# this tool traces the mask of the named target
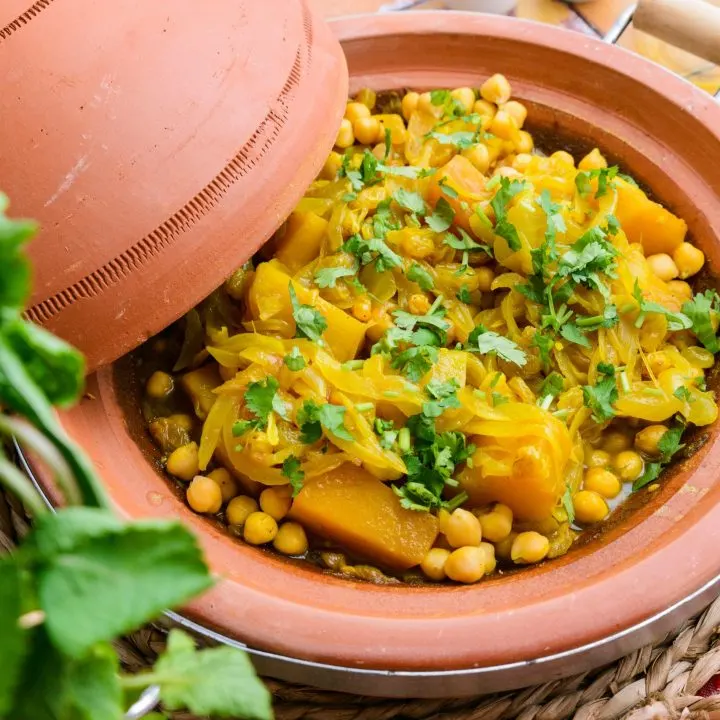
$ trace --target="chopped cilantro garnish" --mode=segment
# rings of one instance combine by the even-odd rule
[[[720,310],[720,298],[715,290],[706,290],[705,292],[696,294],[694,298],[683,305],[682,310],[692,323],[691,327],[693,332],[707,350],[715,354],[720,352],[720,344],[712,320],[712,315]]]
[[[572,498],[572,493],[571,488],[567,486],[563,495],[562,499],[562,503],[568,518],[568,523],[572,524],[575,519],[575,513],[574,506]]]
[[[561,336],[570,342],[574,343],[586,348],[590,348],[592,346],[583,331],[577,324],[567,322],[560,327],[560,332]]]
[[[560,259],[557,275],[561,278],[568,277],[575,283],[603,292],[607,288],[598,275],[602,273],[611,277],[615,277],[615,259],[618,254],[617,250],[607,239],[606,233],[600,227],[593,227],[582,236]]]
[[[645,463],[644,471],[642,475],[634,481],[632,488],[633,492],[635,492],[652,483],[658,478],[663,468],[662,464],[658,462]]]
[[[290,281],[289,288],[293,318],[296,324],[296,337],[304,337],[317,343],[323,346],[322,334],[328,327],[327,322],[321,313],[311,306],[299,303],[293,284]]]
[[[560,373],[552,372],[544,379],[540,389],[539,396],[541,398],[549,396],[556,397],[562,393],[564,389],[564,385],[565,381],[563,376]]]
[[[365,242],[361,236],[356,234],[347,239],[342,247],[343,250],[352,254],[357,258],[359,263],[364,266],[374,263],[375,269],[379,272],[383,272],[393,267],[397,267],[402,265],[402,258],[396,253],[380,238],[373,238]]]
[[[427,136],[435,140],[442,145],[447,145],[455,147],[461,150],[470,148],[478,143],[480,135],[475,131],[459,131],[448,134],[433,131],[428,133]]]
[[[254,415],[254,419],[237,421],[233,426],[232,431],[234,436],[241,436],[250,429],[256,429],[261,430],[266,428],[270,413],[274,411],[287,420],[286,406],[277,394],[279,383],[274,377],[270,376],[261,382],[253,382],[249,384],[244,395],[244,400],[247,410]]]
[[[558,232],[563,233],[567,231],[566,225],[563,217],[560,213],[562,206],[558,204],[553,203],[551,197],[549,190],[544,189],[541,194],[538,203],[545,213],[547,217],[547,226],[545,234],[545,239],[546,247],[545,254],[554,251],[555,242]]]
[[[508,362],[512,362],[522,367],[527,363],[527,355],[515,342],[494,332],[489,330],[482,325],[477,325],[470,334],[467,342],[466,349],[472,352],[477,352],[481,354],[495,354],[500,358]]]
[[[693,327],[693,321],[686,314],[671,311],[657,303],[645,300],[637,278],[634,285],[633,295],[638,303],[640,311],[635,322],[635,327],[640,328],[644,323],[647,313],[655,313],[665,315],[669,331],[677,331],[689,329]]]
[[[450,100],[451,96],[450,92],[447,90],[432,90],[430,93],[431,103],[435,106],[441,106],[446,104]]]
[[[452,224],[454,217],[454,210],[445,198],[441,197],[437,202],[433,213],[425,218],[429,227],[434,231],[439,233],[447,230]]]
[[[616,384],[615,373],[615,367],[608,363],[598,363],[597,369],[602,378],[593,386],[589,385],[583,386],[584,405],[592,410],[592,416],[596,423],[603,423],[616,415],[613,405],[617,400],[619,395]]]
[[[384,156],[384,160],[387,160],[389,156],[392,149],[392,133],[390,128],[386,127],[384,130],[384,143],[385,147]]]
[[[292,371],[298,371],[304,368],[306,364],[305,358],[304,357],[296,346],[294,346],[289,354],[285,355],[283,359],[284,364]]]
[[[448,231],[445,235],[443,241],[444,244],[456,250],[465,251],[483,251],[492,257],[492,250],[486,245],[477,243],[466,231],[459,227],[455,229],[460,235],[460,239]]]
[[[411,212],[422,215],[425,214],[426,208],[424,200],[420,193],[408,191],[403,188],[398,188],[393,194],[393,198],[398,205]]]
[[[412,382],[418,382],[432,367],[438,361],[438,352],[437,348],[429,345],[421,345],[423,346],[410,347],[394,355],[391,360],[391,367],[400,371]]]
[[[509,398],[505,395],[501,394],[502,393],[493,392],[491,398],[493,408],[509,402]]]
[[[598,182],[598,188],[594,198],[600,198],[606,195],[611,182],[618,173],[619,169],[616,165],[608,168],[602,168],[579,172],[576,177],[576,187],[581,195],[587,195],[592,191],[591,179],[597,178]]]
[[[298,411],[298,422],[301,432],[301,442],[308,444],[316,442],[322,435],[322,427],[333,435],[344,440],[351,441],[355,440],[344,425],[345,407],[330,404],[318,405],[313,400],[306,400]]]
[[[458,192],[452,187],[447,183],[447,178],[443,176],[439,181],[438,184],[442,192],[448,197],[452,199],[458,199]]]
[[[460,301],[467,304],[471,304],[471,297],[469,289],[467,285],[463,284],[459,289],[456,294],[456,298]]]
[[[553,337],[538,330],[536,330],[530,347],[537,347],[539,352],[541,362],[544,369],[549,368],[551,360],[550,354],[555,344]]]
[[[460,407],[460,403],[457,396],[458,383],[453,379],[447,382],[442,382],[434,380],[427,383],[425,389],[427,393],[432,399],[428,402],[423,403],[422,407],[422,411],[425,416],[434,418],[439,416],[447,409]]]
[[[413,282],[417,282],[421,289],[425,291],[429,291],[433,289],[434,285],[433,279],[430,273],[418,263],[413,263],[407,272],[406,277]]]
[[[691,393],[689,389],[685,386],[679,386],[673,393],[674,397],[684,402],[692,402],[693,398]]]
[[[664,468],[672,459],[675,454],[685,446],[681,442],[682,437],[685,428],[683,424],[679,423],[666,431],[658,443],[658,449],[661,454],[659,461],[646,464],[644,474],[634,482],[632,490],[634,492],[648,485],[658,478],[661,472]]]
[[[292,496],[295,498],[302,489],[305,473],[300,468],[301,463],[298,458],[293,455],[289,455],[283,462],[282,467],[281,474],[289,479],[292,490]]]
[[[337,267],[325,267],[316,271],[314,277],[315,283],[321,288],[332,288],[336,287],[336,281],[340,278],[354,276],[357,272],[357,267],[353,268]]]
[[[510,201],[519,193],[525,189],[525,183],[517,180],[510,180],[505,177],[498,176],[500,188],[497,191],[491,203],[496,219],[494,232],[498,235],[506,240],[510,249],[516,251],[520,249],[521,245],[517,230],[507,219],[507,212]]]

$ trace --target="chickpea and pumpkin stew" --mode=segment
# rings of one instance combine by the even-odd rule
[[[540,153],[525,126],[527,112],[504,77],[496,74],[479,88],[381,94],[365,89],[349,102],[332,153],[292,215],[255,260],[234,273],[218,291],[185,317],[182,345],[168,334],[151,342],[144,397],[150,432],[163,452],[166,470],[185,485],[188,505],[196,512],[217,516],[250,545],[271,545],[281,554],[314,558],[343,575],[396,583],[398,578],[475,583],[505,566],[533,564],[566,553],[583,529],[603,521],[630,492],[654,492],[663,469],[681,447],[686,427],[713,424],[718,414],[714,394],[706,389],[706,373],[715,363],[720,302],[714,291],[695,292],[688,282],[704,267],[704,254],[686,239],[687,224],[652,199],[596,149],[577,162],[568,152]]]

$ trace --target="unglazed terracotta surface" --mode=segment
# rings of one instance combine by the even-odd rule
[[[149,439],[142,436],[135,392],[125,378],[128,359],[89,378],[90,397],[62,417],[65,425],[95,461],[120,512],[129,517],[180,517],[198,534],[214,571],[223,578],[215,588],[186,609],[197,620],[256,647],[297,657],[353,667],[404,670],[443,670],[488,666],[534,659],[582,646],[637,624],[690,594],[720,573],[720,510],[720,440],[717,426],[709,429],[699,452],[669,473],[658,492],[619,515],[599,537],[591,537],[561,559],[473,586],[374,586],[336,578],[235,541],[210,522],[189,511],[158,468]],[[720,109],[701,91],[636,56],[570,32],[496,17],[422,13],[349,18],[333,25],[348,60],[352,91],[367,85],[377,89],[474,85],[493,72],[506,73],[517,97],[529,106],[533,130],[545,131],[549,137],[568,136],[590,146],[597,144],[689,224],[694,241],[705,251],[712,269],[720,269]]]
[[[268,238],[289,213],[323,163],[333,143],[346,100],[347,76],[343,56],[326,25],[315,18],[304,0],[217,0],[202,5],[194,0],[114,0],[111,11],[104,0],[45,0],[35,3],[4,0],[0,4],[0,126],[4,138],[0,158],[0,187],[11,198],[13,214],[36,218],[42,227],[30,250],[36,274],[28,317],[77,345],[86,355],[90,369],[113,360],[171,323],[210,292]]]

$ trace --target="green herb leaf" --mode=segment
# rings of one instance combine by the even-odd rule
[[[661,454],[661,462],[668,463],[677,452],[685,446],[680,442],[685,428],[681,425],[676,425],[666,431],[658,443],[658,449]]]
[[[325,404],[319,407],[314,401],[306,400],[298,413],[298,421],[301,431],[301,441],[306,444],[312,444],[321,438],[323,426],[329,432],[339,438],[348,441],[354,441],[353,437],[344,425],[344,416],[347,408],[335,405]]]
[[[496,222],[495,225],[495,233],[506,240],[510,249],[517,252],[521,247],[521,243],[516,229],[507,219],[508,205],[514,197],[525,189],[525,183],[517,180],[510,180],[505,177],[495,176],[500,178],[499,182],[500,186],[491,202],[491,206],[495,213]]]
[[[197,651],[192,639],[182,631],[174,629],[169,633],[166,651],[160,656],[153,672],[147,677],[160,686],[160,695],[164,706],[171,711],[187,708],[194,714],[205,716],[240,717],[249,720],[272,720],[271,697],[264,685],[257,677],[248,656],[235,648],[219,647]]]
[[[327,322],[321,313],[311,306],[299,303],[295,290],[291,281],[289,287],[290,298],[293,311],[293,318],[296,324],[296,337],[302,337],[314,341],[320,345],[324,345],[322,335],[327,328]]]
[[[447,409],[460,407],[460,403],[457,397],[458,383],[453,379],[447,382],[441,382],[436,380],[432,380],[425,385],[425,390],[432,399],[431,401],[423,403],[422,408],[423,415],[434,418],[438,417]]]
[[[317,286],[321,288],[335,288],[337,280],[343,277],[350,277],[357,274],[357,267],[352,268],[338,267],[325,267],[317,270],[314,275],[314,279]]]
[[[459,289],[456,294],[456,298],[461,302],[468,304],[472,303],[471,295],[468,286],[464,283]]]
[[[453,187],[449,185],[445,176],[444,176],[439,180],[438,184],[442,192],[448,197],[452,199],[458,199],[458,193]]]
[[[429,227],[434,231],[439,233],[447,230],[452,224],[455,214],[453,209],[445,198],[441,197],[437,202],[433,213],[425,218]]]
[[[96,643],[110,640],[131,630],[156,617],[163,609],[179,605],[208,588],[212,583],[194,535],[177,522],[141,521],[126,525],[112,517],[108,511],[75,507],[54,515],[46,515],[39,519],[30,538],[43,558],[37,576],[39,602],[46,614],[46,627],[55,645],[70,657],[82,657]]]
[[[598,372],[604,377],[593,386],[587,385],[583,387],[584,405],[592,410],[592,416],[596,423],[603,423],[616,415],[613,405],[617,400],[619,395],[616,384],[615,367],[607,363],[599,363],[597,367]]]
[[[392,133],[390,127],[385,127],[384,132],[384,144],[385,146],[384,155],[385,162],[388,158],[392,149]]]
[[[645,300],[644,296],[637,279],[634,284],[633,295],[638,303],[640,311],[634,325],[639,328],[643,325],[647,313],[654,313],[663,315],[667,318],[668,331],[679,331],[693,328],[693,321],[685,314],[672,311],[657,303]]]
[[[686,302],[682,308],[683,313],[689,318],[692,324],[692,331],[705,348],[714,354],[720,352],[720,344],[712,322],[712,314],[717,313],[720,306],[720,298],[714,290],[706,290],[705,292],[696,294],[693,300]]]
[[[679,386],[673,393],[674,397],[684,402],[693,402],[693,397],[689,389],[685,386]]]
[[[646,463],[643,474],[635,480],[632,487],[632,491],[635,492],[652,483],[658,478],[663,468],[663,464],[656,462],[651,463]]]
[[[424,267],[417,263],[413,263],[406,274],[406,277],[413,282],[417,282],[421,289],[425,291],[429,291],[433,289],[434,283],[432,276]]]
[[[538,330],[534,334],[531,347],[537,347],[539,352],[540,359],[544,369],[549,368],[551,361],[551,352],[555,344],[553,337]]]
[[[122,693],[118,675],[118,658],[112,646],[108,643],[101,643],[94,646],[86,656],[74,662],[66,663],[66,672],[63,679],[62,700],[65,710],[62,716],[79,720],[118,720],[123,714]]]
[[[32,221],[7,218],[6,213],[9,203],[8,198],[0,192],[0,307],[19,310],[23,308],[30,292],[30,268],[28,260],[21,252],[24,245],[32,238],[38,226]]]
[[[541,398],[546,396],[557,397],[564,391],[564,387],[565,381],[563,376],[556,372],[551,372],[544,380],[541,386],[539,394]]]
[[[592,346],[584,333],[576,324],[570,323],[565,323],[560,329],[560,334],[568,341],[586,348],[590,348]]]
[[[491,398],[493,408],[498,406],[509,402],[509,398],[501,393],[493,392]]]
[[[245,403],[248,410],[254,414],[257,422],[255,426],[260,429],[264,429],[267,425],[269,415],[275,408],[275,399],[279,384],[276,378],[269,376],[262,382],[253,382],[249,384],[244,396]]]
[[[470,334],[466,347],[470,352],[477,352],[481,354],[495,354],[502,359],[508,362],[511,362],[521,367],[527,363],[527,355],[515,342],[492,331],[490,331],[482,325],[477,325]]]
[[[300,351],[297,346],[294,346],[289,354],[285,355],[283,361],[286,366],[292,371],[298,371],[304,368],[306,364],[305,358]]]
[[[434,139],[442,145],[452,146],[460,150],[468,149],[479,143],[479,133],[475,131],[459,131],[448,134],[434,131],[427,133],[427,137]]]
[[[22,614],[24,608],[21,570],[18,562],[20,558],[16,556],[5,556],[0,559],[0,618],[0,655],[3,661],[3,670],[0,674],[0,717],[11,717],[8,713],[11,707],[15,688],[20,680],[24,660],[28,650],[28,632],[19,626],[18,619]]]
[[[597,178],[598,182],[598,189],[595,195],[598,199],[606,195],[609,187],[612,187],[611,182],[619,172],[619,168],[616,165],[611,167],[595,169],[588,171],[582,171],[577,173],[576,180],[576,186],[581,195],[587,195],[592,191],[591,178]]]
[[[422,168],[418,166],[392,166],[381,163],[377,163],[377,171],[387,175],[402,177],[412,179],[417,179],[433,173],[435,169]]]
[[[418,347],[411,347],[395,355],[391,360],[391,367],[400,371],[412,382],[417,383],[427,373],[438,360],[438,352],[437,348],[429,345],[423,345]]]
[[[460,235],[460,239],[448,231],[444,237],[443,243],[456,250],[467,251],[483,251],[492,257],[492,252],[489,246],[477,243],[466,231],[459,227],[455,229]]]
[[[409,211],[420,215],[424,215],[426,211],[425,201],[420,193],[408,191],[403,188],[398,188],[393,194],[393,198],[398,205]]]
[[[330,404],[326,404],[320,407],[319,419],[323,427],[338,438],[348,441],[354,441],[353,436],[349,433],[344,424],[344,418],[346,411],[345,407]]]
[[[300,460],[294,455],[290,455],[284,460],[282,467],[281,474],[289,479],[293,491],[291,496],[296,497],[302,488],[305,474],[300,468],[301,466]]]

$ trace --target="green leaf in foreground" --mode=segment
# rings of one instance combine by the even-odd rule
[[[83,656],[96,643],[113,639],[156,617],[165,608],[181,604],[209,587],[212,582],[195,539],[189,531],[177,522],[142,521],[128,526],[113,520],[106,511],[83,508],[69,508],[57,515],[47,515],[39,520],[31,538],[43,556],[37,575],[39,603],[45,612],[47,630],[55,645],[73,658]]]
[[[0,717],[5,717],[11,706],[15,686],[19,682],[24,658],[27,651],[28,633],[19,626],[18,619],[23,612],[21,571],[14,557],[8,556],[0,559],[0,656],[2,660],[2,672],[0,672]]]
[[[293,455],[291,455],[285,459],[282,465],[281,474],[289,479],[293,491],[292,493],[293,497],[297,496],[303,486],[304,476],[304,471],[301,470],[301,464],[299,459]]]
[[[0,307],[20,309],[24,306],[30,290],[30,269],[28,260],[21,252],[23,246],[35,233],[37,226],[34,222],[27,220],[20,220],[8,218],[5,213],[9,203],[8,198],[0,192]]]
[[[296,345],[294,346],[289,354],[285,355],[283,361],[286,366],[292,371],[298,371],[303,369],[306,364],[304,357]]]
[[[421,265],[417,263],[413,263],[405,275],[409,280],[417,283],[423,291],[429,291],[433,289],[434,285],[433,279],[430,273]]]
[[[318,269],[315,273],[314,280],[318,287],[323,288],[334,288],[338,279],[345,277],[351,277],[357,275],[357,267],[352,268],[340,267],[326,267]]]
[[[250,661],[244,653],[230,647],[220,647],[197,651],[190,636],[176,629],[170,631],[166,652],[158,660],[154,669],[145,679],[160,686],[160,696],[165,707],[172,711],[186,708],[195,714],[222,717],[243,718],[247,720],[272,720],[271,697],[264,685],[257,677]]]
[[[441,197],[437,202],[434,211],[431,215],[427,216],[426,221],[429,227],[434,231],[439,233],[445,231],[451,226],[455,214],[453,209],[445,198]]]
[[[705,292],[696,294],[692,300],[685,303],[682,308],[682,313],[689,318],[692,324],[692,331],[704,346],[708,350],[714,354],[720,352],[720,343],[712,322],[711,313],[717,312],[720,302],[720,298],[714,290],[706,290]]]
[[[398,205],[411,212],[422,215],[425,213],[426,209],[425,203],[423,197],[417,192],[412,192],[400,187],[393,194],[393,198]]]

